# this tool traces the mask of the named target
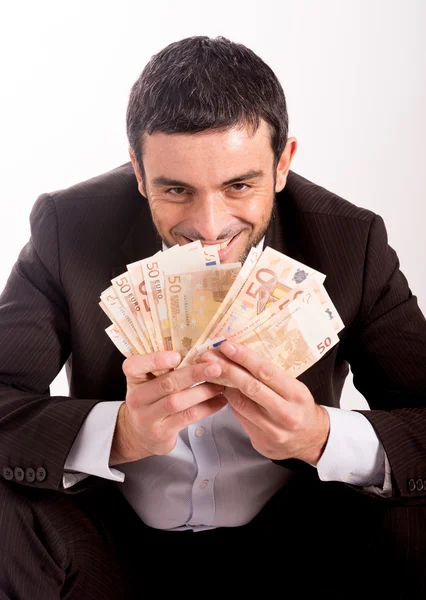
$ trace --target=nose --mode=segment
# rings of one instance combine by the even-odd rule
[[[214,241],[228,228],[231,221],[229,209],[222,197],[217,194],[203,194],[198,197],[195,203],[191,207],[190,223],[199,233],[203,240],[210,241]]]

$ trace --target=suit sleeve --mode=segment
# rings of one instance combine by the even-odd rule
[[[41,195],[35,204],[30,217],[31,229],[31,238],[20,254],[0,297],[0,412],[0,474],[6,479],[12,479],[23,485],[65,491],[62,484],[65,461],[76,437],[88,413],[100,401],[49,395],[49,386],[59,372],[72,351],[67,302],[61,284],[56,214],[54,204],[49,196]],[[91,484],[86,480],[66,493],[76,493]]]
[[[401,270],[396,253],[388,244],[387,233],[382,219],[377,215],[372,221],[369,234],[364,269],[364,281],[361,307],[356,319],[342,342],[345,357],[351,366],[354,385],[367,400],[370,410],[357,410],[369,420],[382,444],[390,464],[393,495],[386,502],[402,502],[406,504],[426,504],[426,320]]]

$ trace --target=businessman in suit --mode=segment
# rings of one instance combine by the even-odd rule
[[[270,68],[249,49],[222,38],[193,37],[171,44],[152,58],[131,90],[127,114],[130,162],[84,182],[39,197],[31,213],[31,238],[18,258],[0,300],[0,478],[2,552],[0,558],[0,592],[8,599],[105,598],[140,598],[142,551],[156,546],[252,543],[258,549],[277,541],[285,565],[322,575],[325,597],[345,586],[347,561],[354,560],[362,589],[382,591],[400,584],[409,598],[425,593],[424,563],[426,556],[426,323],[388,241],[381,217],[352,204],[290,170],[298,141],[287,136],[288,122],[284,92]],[[109,322],[98,306],[99,295],[128,264],[173,245],[200,239],[204,244],[223,243],[222,262],[244,261],[251,247],[270,246],[326,274],[326,287],[345,325],[338,344],[297,380],[240,345],[224,343],[216,353],[206,353],[197,365],[174,371],[180,359],[174,352],[159,352],[124,360],[103,332]],[[370,410],[342,410],[339,399],[350,366],[355,385],[369,403]],[[65,363],[69,379],[70,397],[50,397],[49,385]],[[156,378],[151,372],[163,369],[166,373]]]

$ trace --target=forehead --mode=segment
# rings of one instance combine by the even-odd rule
[[[238,126],[221,130],[215,130],[211,129],[193,134],[189,133],[168,134],[160,132],[156,132],[150,135],[145,134],[143,144],[143,160],[145,172],[148,178],[163,175],[180,177],[201,172],[207,177],[207,175],[224,177],[228,174],[231,179],[235,174],[235,170],[260,169],[268,169],[273,162],[273,153],[271,145],[271,131],[269,125],[262,119],[258,128],[254,133],[252,128],[245,126]]]

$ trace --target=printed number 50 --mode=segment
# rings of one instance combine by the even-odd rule
[[[331,338],[329,337],[327,337],[324,341],[318,344],[317,347],[321,354],[331,345]]]

